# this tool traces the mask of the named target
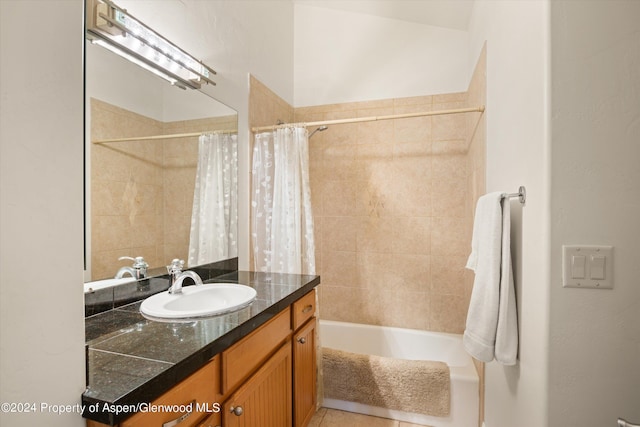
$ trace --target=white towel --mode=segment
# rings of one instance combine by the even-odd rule
[[[478,201],[475,214],[472,241],[472,249],[466,267],[475,271],[475,277],[463,340],[464,347],[468,353],[480,361],[489,362],[494,359],[505,365],[514,365],[517,359],[518,343],[517,318],[514,286],[511,263],[510,246],[510,208],[509,199],[504,199],[504,193],[495,192],[482,196]]]

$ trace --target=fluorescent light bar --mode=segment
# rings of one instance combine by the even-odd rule
[[[124,51],[119,49],[115,46],[107,43],[101,39],[93,39],[92,43],[100,46],[108,50],[151,72],[161,78],[167,81],[173,85],[183,89],[187,88],[175,79],[155,68],[142,61],[141,61],[129,54]]]
[[[113,3],[109,0],[87,0],[87,37],[98,44],[150,71],[177,86],[184,88],[200,89],[202,83],[216,84],[209,78],[216,72],[175,45]]]

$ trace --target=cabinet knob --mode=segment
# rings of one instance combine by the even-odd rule
[[[301,337],[297,339],[298,342],[302,344],[305,344],[306,343],[306,339],[305,337]]]
[[[243,413],[243,408],[240,406],[235,406],[237,407],[232,407],[230,408],[231,412],[237,416],[241,416]]]

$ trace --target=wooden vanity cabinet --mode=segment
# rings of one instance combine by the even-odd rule
[[[257,329],[215,357],[205,366],[154,401],[153,404],[187,405],[195,400],[202,405],[206,403],[212,408],[220,407],[220,412],[215,411],[194,413],[183,418],[181,413],[156,413],[148,412],[136,414],[121,423],[119,427],[160,427],[168,425],[185,427],[306,427],[315,412],[316,406],[316,345],[315,290],[312,290]],[[98,427],[102,424],[87,420],[87,427]]]
[[[316,411],[317,394],[316,375],[316,318],[312,317],[302,328],[293,335],[293,368],[294,390],[293,398],[294,404],[294,427],[306,427]]]

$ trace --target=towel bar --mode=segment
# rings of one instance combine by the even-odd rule
[[[507,198],[511,198],[518,197],[521,204],[525,204],[526,200],[526,189],[524,186],[520,186],[518,192],[519,193],[512,193],[506,194],[502,197]]]

